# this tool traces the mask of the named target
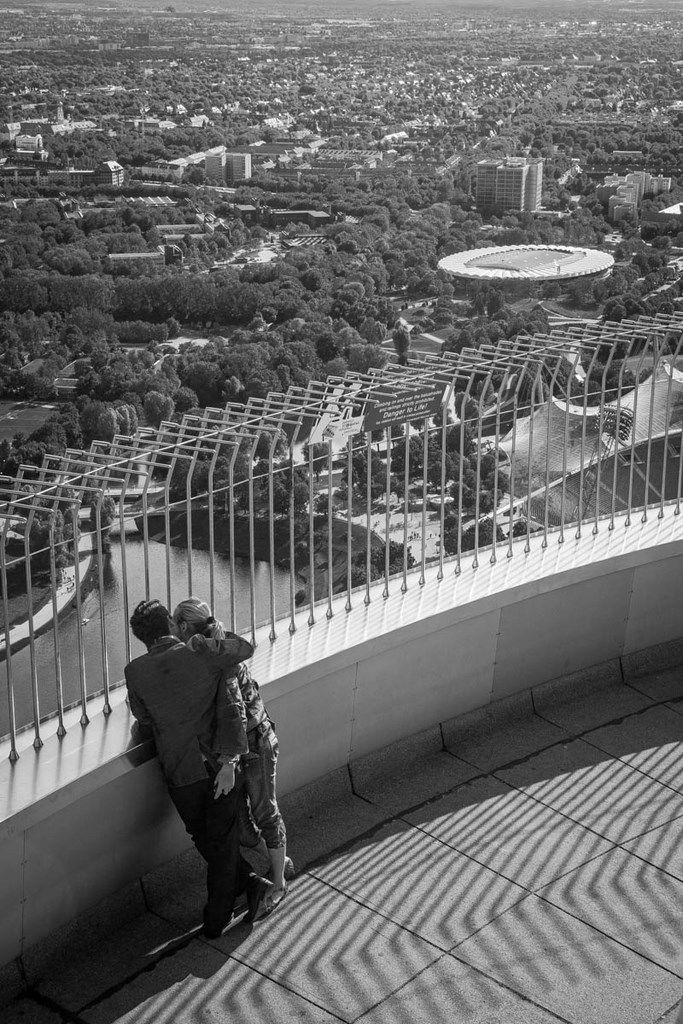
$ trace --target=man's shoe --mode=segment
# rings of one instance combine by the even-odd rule
[[[217,939],[221,936],[227,925],[217,926],[212,926],[205,923],[202,929],[202,935],[208,939]]]
[[[287,856],[285,859],[284,870],[284,877],[286,881],[291,881],[295,876],[295,870],[293,862],[290,857]]]
[[[230,919],[220,922],[210,920],[205,908],[204,915],[204,921],[202,931],[203,936],[208,939],[216,939],[220,937],[227,926],[230,922]]]
[[[247,897],[247,913],[243,920],[246,922],[253,922],[260,916],[264,916],[263,912],[268,895],[273,889],[273,883],[259,876],[255,876],[249,880],[246,891]]]

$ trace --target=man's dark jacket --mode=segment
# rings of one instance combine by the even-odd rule
[[[163,772],[170,787],[184,786],[207,778],[205,762],[224,762],[248,751],[245,710],[236,677],[240,662],[254,653],[251,645],[237,636],[230,648],[219,654],[203,654],[193,651],[175,637],[167,636],[156,642],[148,653],[131,661],[124,669],[131,711],[141,725],[151,727]]]

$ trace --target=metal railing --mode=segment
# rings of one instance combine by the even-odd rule
[[[634,516],[680,514],[682,477],[683,375],[676,369],[683,342],[683,313],[564,328],[437,357],[425,356],[363,374],[354,373],[221,408],[209,408],[80,450],[45,456],[41,466],[21,466],[16,478],[0,478],[0,581],[7,701],[0,717],[0,733],[9,737],[10,759],[18,758],[17,734],[30,728],[36,750],[42,745],[41,725],[56,715],[58,736],[64,736],[66,709],[79,708],[81,727],[87,727],[90,697],[102,695],[104,714],[110,711],[110,694],[131,654],[129,613],[140,598],[158,597],[170,607],[192,592],[204,598],[232,630],[255,634],[264,619],[273,643],[280,629],[296,632],[298,607],[308,607],[308,627],[335,614],[335,596],[345,595],[345,613],[377,599],[372,584],[379,581],[384,601],[426,582],[428,567],[435,566],[435,581],[481,562],[516,557],[515,537],[524,538],[523,553],[573,535],[630,525]]]

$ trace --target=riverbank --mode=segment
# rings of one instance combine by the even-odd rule
[[[347,520],[335,517],[332,521],[332,563],[333,593],[339,593],[347,587]],[[314,522],[314,536],[315,592],[318,597],[326,592],[328,585],[328,541],[326,516],[316,516]],[[295,548],[299,552],[296,579],[300,589],[297,603],[301,603],[309,597],[309,558],[308,554],[309,524],[307,515],[302,515],[295,522]],[[290,571],[289,518],[283,517],[276,520],[274,526],[274,562],[281,570]],[[268,519],[255,518],[253,524],[255,561],[268,563],[270,559],[270,536]],[[236,514],[234,525],[234,557],[250,559],[250,521],[248,516]],[[192,547],[209,551],[209,530],[208,507],[192,511]],[[214,551],[224,556],[230,555],[230,532],[229,517],[223,512],[214,513]],[[173,510],[169,517],[170,533],[169,542],[172,547],[187,548],[187,518],[184,510]],[[147,514],[149,542],[165,543],[166,534],[164,512],[152,510]],[[367,531],[364,525],[352,523],[352,550],[355,555],[366,552]],[[372,544],[374,550],[383,549],[383,540],[373,533]],[[143,520],[140,514],[135,520],[136,526],[142,536]]]
[[[74,564],[62,569],[62,581],[56,590],[57,618],[66,610],[74,599],[76,589]],[[45,591],[47,596],[43,604],[34,610],[33,620],[35,637],[39,636],[53,625],[53,603],[51,597],[51,587]],[[11,626],[9,633],[10,649],[13,655],[29,644],[29,624],[27,618]],[[95,560],[94,548],[81,545],[79,549],[79,566],[81,582],[81,596],[84,596],[89,574]],[[7,643],[7,635],[4,629],[0,637],[0,661],[4,661]]]

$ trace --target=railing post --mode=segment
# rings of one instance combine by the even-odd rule
[[[10,618],[8,596],[8,580],[6,560],[6,547],[7,533],[11,521],[18,518],[6,513],[2,513],[4,519],[0,541],[0,583],[2,587],[2,598],[4,622],[5,650],[5,660],[7,691],[8,719],[10,742],[10,750],[9,759],[11,763],[15,763],[19,757],[16,745],[16,714],[12,667],[11,634]]]
[[[658,514],[659,519],[663,518],[664,514],[664,506],[666,498],[667,467],[668,463],[667,453],[668,453],[669,434],[671,422],[671,401],[673,382],[677,362],[680,350],[683,343],[683,330],[679,336],[674,352],[671,357],[668,379],[665,420],[665,427],[663,441],[663,450],[660,506]]]
[[[581,353],[577,352],[571,364],[566,383],[565,392],[565,413],[564,436],[562,466],[561,494],[560,501],[560,526],[558,544],[564,543],[566,492],[567,466],[569,441],[569,411],[572,404],[572,384],[577,366],[580,362]],[[584,411],[583,424],[585,429],[585,409]]]
[[[403,542],[402,575],[401,593],[406,594],[408,587],[408,583],[407,579],[408,569],[407,561],[408,557],[408,525],[409,507],[408,494],[410,482],[410,422],[406,419],[405,426],[405,454],[403,488],[404,489]]]
[[[50,520],[49,550],[52,612],[53,620],[52,624],[53,648],[58,723],[57,736],[61,739],[66,733],[64,722],[63,685],[58,614],[59,614],[57,599],[58,593],[58,576],[56,563],[55,542],[55,533],[57,512],[53,510]]]
[[[550,481],[550,468],[552,441],[552,413],[555,406],[554,390],[563,358],[560,354],[550,379],[549,385],[547,405],[546,457],[545,483],[544,496],[544,518],[542,547],[547,549],[548,543],[549,519]]]
[[[352,602],[351,598],[352,588],[352,565],[353,543],[353,436],[349,436],[347,440],[347,563],[346,567],[347,581],[347,594],[345,610],[348,614],[352,609]]]
[[[633,418],[631,442],[631,450],[629,464],[629,477],[627,503],[627,512],[624,525],[630,527],[633,501],[633,486],[636,450],[638,443],[638,420],[637,415],[640,385],[640,378],[646,356],[651,348],[653,355],[653,362],[656,362],[655,353],[657,345],[656,337],[651,338],[648,334],[640,358],[637,365],[635,386],[633,393]],[[647,502],[647,495],[644,495],[644,501]]]
[[[370,604],[371,600],[370,592],[371,588],[372,550],[372,432],[367,430],[366,437],[366,578],[364,602],[366,606]]]
[[[529,423],[527,469],[526,532],[526,541],[524,549],[525,555],[531,552],[531,505],[532,483],[533,449],[535,402],[537,388],[541,389],[541,401],[542,397],[542,372],[545,366],[541,361],[538,366],[532,383],[529,407]]]
[[[497,558],[498,505],[499,485],[499,450],[501,423],[501,407],[507,388],[511,371],[505,370],[496,398],[496,406],[493,450],[494,462],[494,481],[492,519],[492,539],[490,564],[496,564]]]
[[[333,443],[331,439],[327,443],[327,557],[327,589],[328,605],[325,617],[329,620],[333,617],[333,590],[334,586],[333,573],[333,554],[334,550],[333,537],[333,501],[332,497],[333,467]]]
[[[308,441],[309,493],[309,604],[310,608],[308,622],[309,628],[315,624],[315,615],[314,611],[315,599],[315,529],[314,488],[314,446]]]
[[[87,687],[85,665],[85,656],[82,629],[82,604],[80,566],[80,531],[79,518],[80,506],[75,500],[71,508],[74,557],[75,593],[77,624],[77,638],[80,692],[81,700],[81,712],[80,723],[83,728],[88,724],[89,720],[87,712]]]
[[[592,372],[596,361],[601,353],[602,346],[600,342],[596,347],[594,355],[587,371],[584,383],[582,427],[579,467],[579,481],[577,515],[577,525],[575,539],[580,539],[584,510],[584,490],[587,471],[584,466],[585,456],[588,410],[588,400],[592,378]],[[594,471],[596,484],[598,481],[602,454],[601,428],[602,424],[606,381],[606,377],[614,355],[614,347],[609,345],[607,357],[603,369],[601,380],[598,403],[597,432],[594,448],[597,460]],[[600,489],[596,486],[594,491],[597,503]],[[587,468],[590,472],[591,465]]]
[[[24,555],[25,581],[27,600],[27,616],[29,635],[30,671],[33,713],[34,719],[33,723],[34,735],[33,746],[37,750],[44,746],[40,733],[40,700],[39,696],[35,650],[35,636],[33,602],[33,590],[30,543],[30,535],[34,520],[35,511],[32,507],[29,513],[25,527],[24,538]]]
[[[479,527],[480,512],[481,468],[483,437],[483,411],[487,395],[492,379],[492,373],[490,370],[484,381],[477,404],[477,414],[478,418],[477,429],[476,479],[475,488],[474,542],[474,554],[472,566],[475,571],[478,567]]]
[[[420,564],[421,566],[418,584],[421,588],[425,585],[426,559],[426,536],[427,514],[428,472],[429,448],[429,417],[426,417],[423,424],[423,446],[422,457],[423,461],[422,496],[421,530],[421,553]],[[442,549],[443,543],[443,538],[441,533],[440,535],[439,548]]]
[[[461,395],[460,416],[458,489],[457,537],[455,575],[459,575],[461,571],[462,547],[462,534],[463,500],[464,478],[465,452],[466,408],[474,378],[473,374],[468,381],[465,390]]]
[[[248,510],[249,532],[249,563],[250,585],[250,625],[252,646],[256,648],[256,580],[255,557],[255,515],[254,492],[254,460],[260,436],[257,430],[248,457]]]
[[[440,536],[439,557],[439,566],[437,576],[438,581],[442,581],[444,577],[445,526],[446,469],[447,443],[448,417],[449,401],[445,401],[442,412],[441,435],[440,466],[440,513],[439,532]]]
[[[386,600],[389,596],[390,556],[390,548],[391,514],[390,505],[391,483],[392,436],[392,429],[390,425],[385,428],[386,450],[385,517],[385,542],[384,565],[384,581],[383,598]]]
[[[107,715],[111,712],[109,670],[107,648],[107,636],[104,603],[104,555],[102,535],[102,508],[103,494],[99,489],[94,496],[95,506],[95,525],[98,571],[99,609],[101,649],[101,658],[103,679],[104,699],[103,713]]]

